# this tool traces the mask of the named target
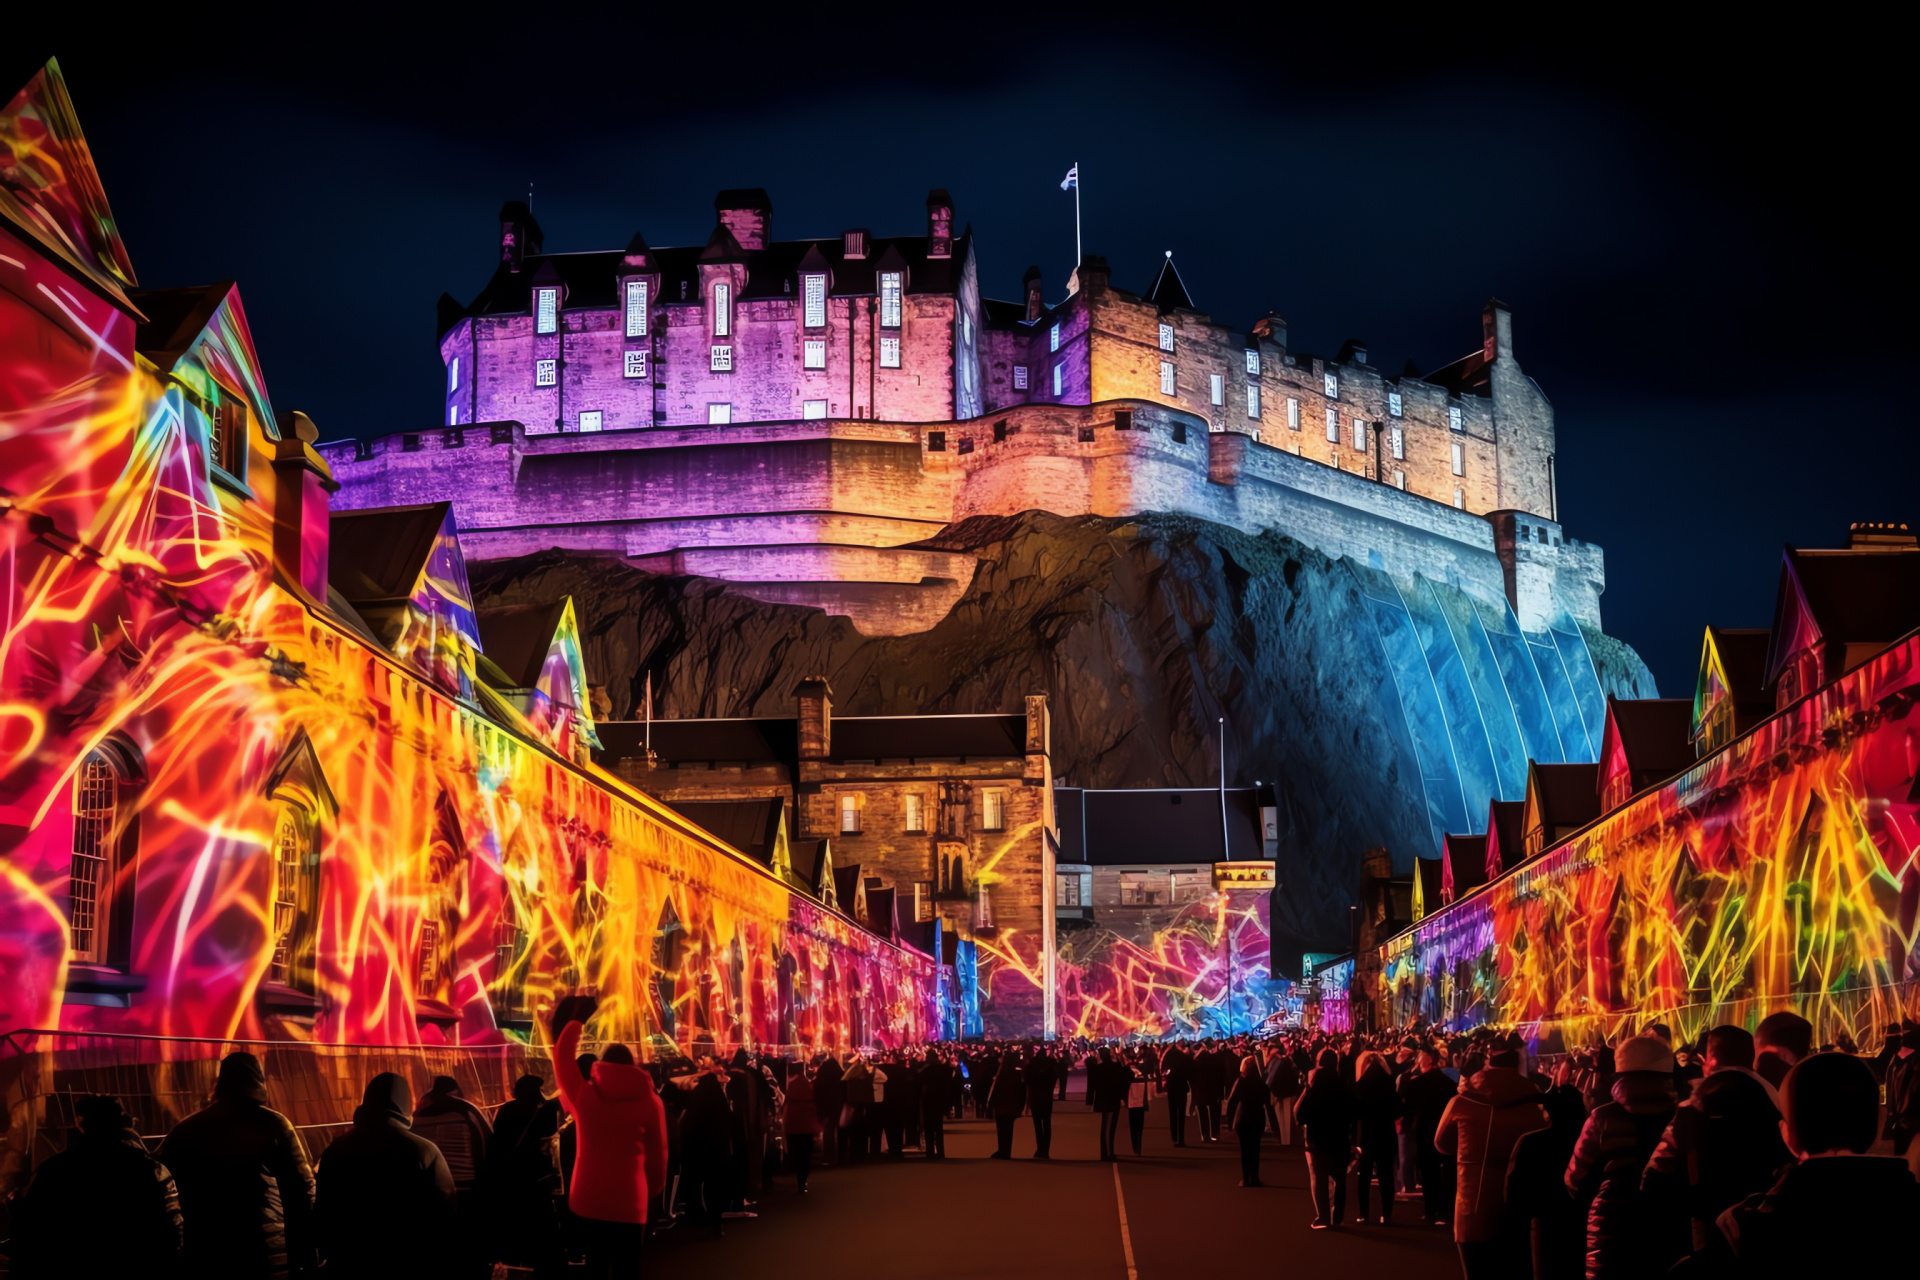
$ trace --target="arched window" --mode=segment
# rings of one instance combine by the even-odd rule
[[[121,778],[107,752],[97,749],[86,756],[75,779],[73,805],[73,839],[69,886],[70,958],[77,962],[106,963],[115,887],[120,867],[120,818]]]
[[[273,841],[272,951],[268,981],[301,991],[311,986],[311,924],[314,914],[314,872],[317,868],[313,817],[306,808],[286,800],[278,803]]]

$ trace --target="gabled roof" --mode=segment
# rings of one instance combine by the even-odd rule
[[[1525,801],[1493,801],[1490,805],[1486,851],[1486,876],[1491,879],[1520,864],[1525,859],[1524,836]]]
[[[135,330],[135,349],[164,373],[170,373],[208,402],[217,401],[221,393],[207,382],[209,376],[240,392],[251,403],[253,415],[261,421],[269,440],[281,439],[238,287],[230,280],[207,285],[157,290],[134,290],[128,295],[144,317]]]
[[[1767,653],[1771,633],[1767,630],[1706,627],[1692,711],[1692,733],[1697,736],[1710,708],[1731,697],[1736,707],[1736,728],[1743,713],[1760,719],[1773,710],[1772,700],[1764,693]]]
[[[1463,897],[1474,888],[1487,882],[1487,836],[1448,834],[1443,841],[1442,866],[1442,901],[1451,902]]]
[[[1665,780],[1693,766],[1697,758],[1691,739],[1693,703],[1686,699],[1653,699],[1619,700],[1609,694],[1597,786],[1624,768],[1631,776],[1634,793],[1653,783]]]
[[[830,732],[830,751],[832,760],[931,759],[957,757],[971,759],[1000,759],[1025,758],[1025,714],[968,714],[911,716],[833,717]]]
[[[1547,764],[1530,761],[1527,788],[1527,828],[1545,827],[1551,844],[1554,828],[1580,828],[1600,816],[1597,784],[1599,767],[1597,763]]]
[[[790,768],[798,761],[797,724],[793,717],[765,717],[761,718],[653,720],[651,724],[651,745],[663,764],[709,764],[784,765]],[[605,762],[643,756],[649,726],[642,720],[600,722],[597,727],[603,747],[600,758]]]
[[[666,802],[675,811],[763,865],[773,865],[785,804],[780,796],[746,800],[718,801],[696,801],[674,800]]]
[[[353,606],[410,600],[419,587],[438,538],[451,517],[452,502],[353,510],[335,510],[330,514],[329,582]]]
[[[1145,296],[1145,300],[1153,304],[1163,313],[1174,309],[1196,310],[1173,261],[1169,250]]]
[[[1815,644],[1840,645],[1889,644],[1920,626],[1920,550],[1882,548],[1802,551],[1788,545],[1784,552],[1764,679],[1770,688],[1788,663]]]
[[[824,889],[833,883],[831,845],[830,839],[789,841],[790,866],[796,878],[817,898],[825,899]]]
[[[533,688],[539,683],[560,623],[569,606],[569,600],[565,598],[555,603],[495,606],[477,611],[482,651],[486,658],[509,681],[508,688]]]
[[[1442,858],[1425,858],[1416,856],[1412,888],[1412,904],[1410,918],[1416,922],[1443,905],[1443,878],[1444,866]]]
[[[871,932],[889,940],[897,938],[899,921],[896,911],[896,890],[892,887],[878,887],[870,882],[865,889],[866,901],[866,923]]]

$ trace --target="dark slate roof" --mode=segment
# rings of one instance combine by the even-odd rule
[[[1176,309],[1197,310],[1189,295],[1169,253],[1164,259],[1152,284],[1145,295],[1145,299],[1163,312]]]
[[[1763,628],[1744,629],[1709,627],[1725,675],[1730,685],[1730,693],[1737,707],[1746,706],[1772,710],[1772,700],[1765,694],[1767,654],[1771,632]]]
[[[1490,804],[1487,851],[1487,871],[1489,877],[1518,865],[1524,858],[1524,801],[1494,801]]]
[[[1027,310],[1024,300],[1019,302],[983,298],[981,304],[981,321],[983,328],[998,330],[1017,330],[1028,329]]]
[[[1024,758],[1026,720],[1023,714],[978,714],[913,716],[833,717],[829,733],[832,760],[939,759],[956,757],[974,759]]]
[[[663,764],[710,764],[716,762],[793,765],[797,758],[797,722],[791,717],[669,720],[655,719],[652,723],[652,745]],[[643,756],[647,737],[645,721],[631,720],[595,723],[604,748],[598,754],[603,763]]]
[[[795,840],[789,839],[789,858],[793,873],[817,895],[823,887],[820,872],[824,854],[830,853],[830,843],[827,839],[813,840]]]
[[[233,290],[234,281],[220,281],[208,285],[166,289],[129,291],[128,296],[145,318],[136,328],[135,349],[164,371],[170,370],[206,327],[215,312]]]
[[[1443,843],[1443,892],[1451,894],[1451,901],[1463,897],[1474,888],[1487,882],[1487,836],[1448,834]]]
[[[1210,788],[1099,790],[1056,788],[1055,809],[1061,823],[1062,859],[1106,866],[1175,863],[1210,863],[1223,860],[1219,790]],[[1230,860],[1256,860],[1265,857],[1257,790],[1243,787],[1226,790]],[[1084,827],[1079,816],[1084,806]]]
[[[496,606],[477,610],[476,615],[483,653],[510,683],[505,687],[528,689],[537,685],[566,605],[565,599],[556,603]]]
[[[1786,547],[1766,671],[1769,686],[1792,655],[1780,652],[1780,629],[1786,615],[1792,581],[1796,581],[1823,639],[1830,644],[1890,643],[1920,627],[1920,551],[1856,550],[1798,550]]]
[[[1630,772],[1634,775],[1636,791],[1655,778],[1665,780],[1692,767],[1697,759],[1691,738],[1693,708],[1691,699],[1655,699],[1621,700],[1608,696],[1608,715],[1617,727]],[[1648,782],[1637,781],[1644,776]]]
[[[1441,858],[1415,857],[1416,875],[1419,880],[1422,905],[1425,911],[1431,912],[1437,910],[1442,904],[1443,878],[1443,862]]]
[[[329,519],[328,576],[330,585],[352,605],[409,599],[452,507],[450,501],[428,504],[355,510],[333,510]]]
[[[853,915],[861,889],[859,864],[849,866],[836,866],[833,870],[836,900],[840,910],[849,916]]]
[[[876,887],[870,883],[866,890],[868,928],[873,932],[890,940],[896,936],[897,919],[895,914],[896,890],[891,887]]]
[[[911,946],[930,957],[936,956],[939,932],[937,917],[926,921],[900,920],[898,941]]]
[[[1598,763],[1548,764],[1533,762],[1530,766],[1530,789],[1538,790],[1543,825],[1550,829],[1557,827],[1582,827],[1600,816],[1597,786]]]
[[[669,807],[707,831],[764,865],[771,865],[778,831],[785,803],[780,796],[746,800],[724,801],[667,801]]]
[[[1420,378],[1429,384],[1439,386],[1456,395],[1491,395],[1489,364],[1483,348],[1476,348],[1473,352]]]

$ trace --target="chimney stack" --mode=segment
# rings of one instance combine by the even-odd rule
[[[715,206],[718,223],[727,228],[742,249],[750,252],[764,250],[771,241],[771,202],[764,188],[722,190],[716,197]]]
[[[942,259],[951,257],[953,212],[951,199],[946,189],[934,189],[929,192],[927,199],[928,223],[928,240],[927,255],[929,259]]]
[[[1497,298],[1490,298],[1483,309],[1483,357],[1489,364],[1502,357],[1509,359],[1513,358],[1513,346],[1510,308]]]
[[[272,550],[275,570],[284,582],[297,583],[313,601],[325,603],[327,596],[330,525],[330,494],[340,489],[328,466],[312,447],[319,437],[318,429],[305,412],[292,412],[287,430],[272,444],[274,481]]]
[[[798,706],[798,755],[801,760],[825,760],[831,755],[831,689],[824,675],[804,679],[794,691]]]
[[[1026,318],[1029,322],[1037,320],[1044,312],[1045,308],[1043,299],[1042,274],[1038,265],[1029,266],[1023,277],[1026,305]]]
[[[508,264],[510,272],[519,273],[526,257],[540,255],[543,247],[543,234],[527,203],[520,201],[509,201],[502,206],[499,215],[501,227],[501,260]]]

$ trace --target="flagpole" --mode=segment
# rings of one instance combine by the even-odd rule
[[[1076,273],[1083,255],[1081,232],[1080,195],[1081,180],[1078,174],[1077,159],[1074,163],[1075,179],[1074,186],[1076,209],[1076,258],[1075,269]]]

